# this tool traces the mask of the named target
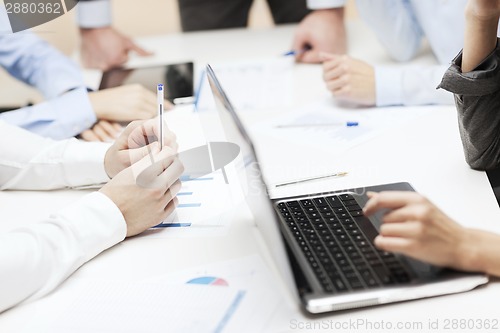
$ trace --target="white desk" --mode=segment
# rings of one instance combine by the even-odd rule
[[[287,189],[288,193],[304,191],[310,192],[359,187],[397,181],[408,181],[437,204],[446,212],[461,223],[500,232],[500,211],[484,172],[471,171],[464,162],[454,107],[428,107],[434,111],[409,125],[393,130],[349,151],[341,159],[313,150],[301,151],[299,159],[293,147],[288,147],[264,137],[255,138],[262,162],[271,182],[275,170],[291,165],[330,165],[337,170],[343,169],[351,171],[348,177],[306,184]],[[79,269],[70,279],[95,277],[129,281],[135,281],[208,263],[260,253],[269,265],[273,266],[261,244],[251,217],[242,214],[236,216],[227,235],[221,237],[169,239],[154,239],[139,236],[128,240],[103,253]],[[132,59],[133,66],[186,60],[190,59],[200,63],[279,55],[290,47],[294,27],[283,27],[271,30],[238,30],[182,34],[142,39],[142,44],[157,53],[149,59]],[[497,305],[500,298],[500,283],[491,283],[487,287],[468,293],[366,309],[322,317],[316,320],[332,320],[339,322],[361,319],[379,322],[418,322],[424,325],[418,332],[424,332],[429,319],[440,319],[442,326],[445,319],[477,318],[500,319]],[[67,191],[48,192],[0,192],[0,232],[34,221],[82,196],[85,192]],[[319,66],[297,65],[294,75],[296,105],[302,105],[328,95],[321,78]],[[351,54],[367,61],[370,54],[373,62],[389,62],[372,34],[366,31],[364,26],[357,22],[350,28]],[[0,332],[20,332],[37,310],[36,302],[15,308],[0,315]],[[287,331],[294,329],[288,324],[292,319],[305,320],[294,304],[289,304],[290,308],[276,317],[272,330]],[[251,125],[261,119],[288,110],[275,110],[244,115],[245,122]],[[433,59],[429,55],[418,58],[417,62],[432,63]],[[184,128],[175,128],[175,121],[172,129],[181,132]],[[273,195],[281,195],[277,190]]]

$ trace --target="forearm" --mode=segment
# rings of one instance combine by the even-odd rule
[[[79,88],[85,88],[85,86],[81,72],[77,65],[70,59],[41,39],[33,34],[28,32],[24,32],[17,34],[0,34],[0,66],[4,68],[14,77],[30,85],[35,87],[48,99],[55,98],[72,89]]]
[[[500,277],[500,235],[476,229],[465,229],[466,236],[464,239],[465,244],[462,244],[460,253],[464,262],[462,263],[463,269],[470,271],[484,272],[488,274]]]
[[[375,72],[376,106],[404,105],[453,104],[453,95],[443,90],[435,90],[447,68],[446,66],[434,65],[425,66],[421,65],[407,65],[403,66],[375,66]]]
[[[6,112],[0,114],[0,119],[10,124],[20,127],[44,137],[51,138],[57,140],[67,139],[75,136],[92,127],[97,119],[89,99],[89,95],[84,87],[66,93],[62,95],[32,106]]]
[[[497,41],[497,33],[499,17],[498,16],[488,17],[478,17],[469,6],[466,12],[466,25],[462,64],[462,72],[467,72],[471,71],[479,65],[495,48]]]
[[[2,142],[16,141],[16,145],[6,144],[0,146],[0,189],[45,190],[68,187],[75,187],[85,185],[99,184],[109,180],[104,165],[104,157],[110,145],[102,143],[85,143],[74,139],[59,141],[55,141],[38,136],[0,121],[0,138]]]
[[[45,295],[54,289],[80,266],[104,250],[114,245],[124,239],[126,232],[126,226],[123,216],[120,211],[110,199],[104,195],[96,192],[86,196],[79,201],[47,219],[38,223],[3,234],[0,238],[0,282],[0,313],[5,310],[23,301],[36,299]]]

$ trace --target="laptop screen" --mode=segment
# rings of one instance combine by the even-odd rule
[[[267,191],[254,147],[250,138],[228,97],[222,87],[210,65],[207,65],[207,76],[214,98],[217,109],[226,137],[228,141],[238,145],[240,149],[242,159],[240,163],[236,163],[236,167],[240,183],[244,188],[245,198],[249,207],[252,212],[255,221],[266,243],[269,252],[272,256],[287,286],[298,300],[298,296],[288,258],[278,224],[278,220]]]

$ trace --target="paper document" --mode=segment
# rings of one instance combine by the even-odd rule
[[[284,115],[268,120],[256,125],[252,129],[253,134],[257,136],[271,136],[275,138],[295,145],[324,150],[334,154],[341,153],[350,149],[355,146],[367,141],[389,129],[401,125],[425,114],[430,111],[423,108],[413,108],[409,110],[402,107],[373,108],[365,109],[350,109],[340,108],[334,105],[333,101],[329,99],[288,112]],[[353,126],[348,126],[348,123],[357,123]]]
[[[293,69],[294,61],[293,57],[280,57],[268,59],[236,62],[232,63],[211,64],[224,89],[237,110],[242,111],[259,109],[291,107],[293,99]],[[213,97],[206,76],[203,76],[200,84],[199,99],[197,106],[199,111],[212,110],[215,108]]]
[[[234,313],[233,318],[226,326],[228,332],[252,333],[265,331],[271,319],[275,313],[289,307],[285,302],[277,286],[278,281],[271,273],[259,255],[252,256],[205,265],[183,271],[148,279],[147,282],[161,282],[175,285],[194,284],[210,285],[216,288],[227,287],[236,288],[245,293],[245,297],[239,305],[238,311]]]
[[[113,281],[97,281],[82,279],[71,279],[64,287],[49,297],[37,302],[38,309],[36,317],[30,319],[27,332],[74,333],[129,333],[146,332],[150,333],[179,332],[200,332],[215,333],[224,332],[245,298],[245,291],[237,288],[225,287],[215,287],[197,284],[170,285],[163,283],[148,283]]]

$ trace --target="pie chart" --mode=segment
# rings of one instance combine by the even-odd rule
[[[226,280],[225,280],[221,278],[208,276],[203,276],[205,277],[200,277],[192,279],[187,282],[187,284],[199,284],[204,285],[223,286],[227,286],[229,285]]]

